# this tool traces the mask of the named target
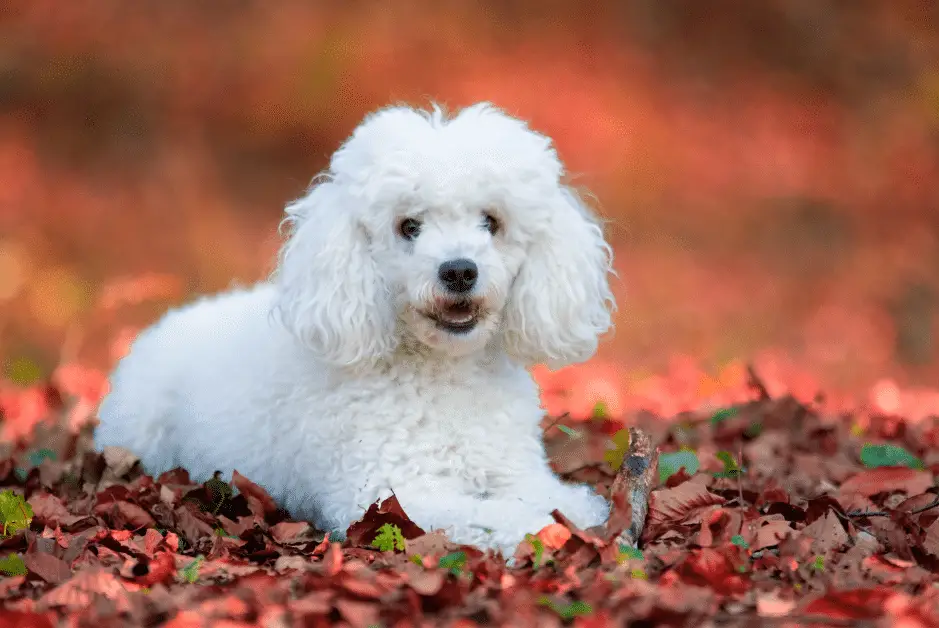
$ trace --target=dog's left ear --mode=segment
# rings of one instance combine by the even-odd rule
[[[506,308],[504,341],[507,352],[525,365],[545,364],[553,368],[587,360],[596,352],[599,335],[609,330],[615,305],[607,278],[612,271],[612,250],[604,239],[601,227],[573,190],[561,185],[547,213],[546,223],[540,226],[539,234],[530,246],[527,257],[514,283]]]
[[[291,234],[281,251],[275,277],[278,290],[275,312],[288,330],[322,360],[336,366],[355,366],[387,356],[396,347],[395,323],[390,294],[378,267],[370,252],[368,235],[352,209],[353,204],[342,197],[341,187],[327,179],[313,187],[307,195],[287,207],[285,223],[291,225]]]

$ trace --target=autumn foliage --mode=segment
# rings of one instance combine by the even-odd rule
[[[75,366],[64,369],[49,383],[24,390],[5,385],[0,410],[4,447],[0,461],[0,595],[5,609],[0,626],[123,625],[209,626],[278,625],[418,626],[533,625],[617,626],[629,622],[686,627],[715,621],[723,625],[806,625],[939,626],[939,496],[934,485],[939,468],[939,414],[914,417],[902,403],[889,409],[866,402],[835,410],[819,398],[799,401],[786,379],[763,378],[758,369],[744,365],[741,378],[719,385],[698,381],[698,395],[686,391],[680,370],[632,393],[607,369],[592,373],[604,382],[587,386],[592,371],[537,372],[548,404],[557,411],[544,419],[545,441],[554,469],[567,479],[588,482],[608,495],[626,443],[620,438],[629,424],[643,429],[661,449],[657,476],[639,549],[614,542],[628,519],[614,514],[607,526],[581,531],[559,512],[553,525],[531,532],[510,561],[447,541],[446,535],[414,525],[395,498],[370,506],[342,540],[330,539],[304,522],[292,520],[260,487],[235,471],[230,484],[219,478],[195,485],[183,468],[150,478],[130,452],[115,449],[99,454],[89,451],[94,406],[101,391],[100,373]],[[664,415],[648,408],[658,386],[681,407],[676,414]],[[618,392],[616,399],[591,396],[567,386]],[[593,411],[583,414],[589,396]]]

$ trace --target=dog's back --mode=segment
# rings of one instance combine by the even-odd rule
[[[264,369],[244,368],[246,362],[259,360],[283,332],[270,314],[273,290],[269,284],[260,284],[254,288],[229,292],[205,298],[171,311],[137,338],[110,378],[110,391],[101,404],[95,438],[97,447],[120,446],[130,450],[140,457],[147,471],[155,475],[178,465],[183,457],[190,463],[192,456],[182,456],[181,447],[192,446],[205,452],[198,458],[206,463],[189,469],[195,479],[206,480],[221,460],[213,460],[213,451],[225,450],[212,442],[204,442],[209,434],[222,441],[229,437],[223,425],[212,425],[228,412],[233,419],[240,412],[241,394],[258,385],[257,376]],[[209,398],[200,397],[200,391],[229,392]]]

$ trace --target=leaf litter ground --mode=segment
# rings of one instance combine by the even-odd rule
[[[556,511],[556,523],[522,541],[509,567],[501,557],[449,542],[442,533],[424,530],[411,521],[394,498],[371,506],[341,544],[281,511],[263,489],[236,472],[230,484],[218,477],[200,486],[181,468],[154,478],[143,474],[135,458],[122,451],[91,452],[89,427],[77,430],[67,427],[74,408],[54,386],[41,390],[47,418],[0,457],[0,573],[1,627],[86,626],[354,626],[712,626],[939,626],[939,509],[935,477],[939,469],[939,417],[913,421],[877,412],[864,417],[829,413],[786,396],[772,398],[756,378],[750,382],[749,401],[711,413],[689,412],[665,418],[641,411],[629,412],[625,422],[644,431],[660,449],[658,472],[639,549],[618,543],[630,517],[614,516],[606,527],[581,531]],[[598,415],[592,419],[545,418],[545,440],[554,468],[568,480],[591,483],[608,496],[625,450],[624,423]],[[15,419],[8,394],[0,420]]]

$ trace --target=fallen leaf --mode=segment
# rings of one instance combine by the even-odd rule
[[[816,520],[804,528],[801,532],[801,536],[812,540],[811,544],[812,552],[816,554],[825,554],[829,551],[843,547],[849,540],[848,534],[837,515],[829,510],[824,516]]]
[[[655,490],[650,495],[650,504],[647,516],[647,525],[651,527],[672,523],[680,523],[693,515],[698,514],[710,507],[723,504],[727,501],[721,496],[709,492],[704,485],[692,482],[686,482],[673,488]]]
[[[900,491],[912,496],[923,493],[933,485],[933,477],[930,472],[917,470],[906,467],[878,467],[862,471],[850,477],[841,484],[840,489],[842,493],[856,493],[868,497],[881,493]]]
[[[884,616],[884,606],[887,600],[893,596],[895,592],[885,589],[866,588],[847,591],[833,591],[806,604],[802,610],[805,614],[816,615],[836,620],[870,620]]]
[[[551,549],[560,549],[572,536],[571,532],[567,527],[557,523],[547,525],[539,531],[536,536],[540,539],[546,548]]]
[[[50,554],[45,553],[33,552],[24,555],[23,560],[29,572],[38,576],[47,582],[54,585],[64,582],[72,575],[69,565],[59,558]]]
[[[248,498],[249,504],[256,503],[259,508],[255,515],[263,518],[267,515],[276,511],[277,507],[276,503],[270,495],[261,487],[242,475],[237,470],[233,470],[232,479],[231,484],[243,495]],[[257,501],[252,503],[252,499]]]

